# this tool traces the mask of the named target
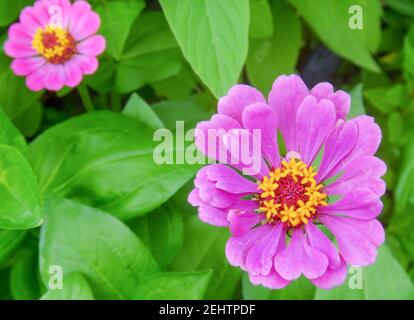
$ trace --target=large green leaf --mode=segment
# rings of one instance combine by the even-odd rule
[[[91,87],[100,92],[109,92],[114,91],[118,93],[124,93],[131,92],[145,85],[154,81],[170,77],[178,73],[181,67],[182,56],[178,49],[177,44],[161,12],[148,12],[139,16],[132,26],[121,55],[119,59],[117,60],[109,56],[102,56],[100,63],[100,67],[95,75],[88,78],[88,83]]]
[[[302,45],[302,33],[300,20],[288,5],[283,1],[277,1],[272,3],[272,10],[274,25],[274,29],[273,36],[265,39],[251,39],[247,61],[247,72],[249,79],[253,84],[264,92],[268,92],[271,88],[272,84],[276,77],[282,74],[289,74],[294,72],[299,55],[300,49]]]
[[[314,298],[318,299],[365,299],[369,300],[388,299],[392,300],[397,299],[414,299],[414,287],[407,274],[389,250],[387,246],[383,245],[379,250],[376,262],[372,265],[362,269],[362,289],[351,289],[347,280],[339,287],[329,290],[318,289]]]
[[[47,203],[45,223],[41,229],[40,250],[40,271],[45,285],[47,286],[50,279],[49,268],[53,266],[60,266],[65,274],[79,272],[85,275],[90,284],[96,298],[123,299],[132,298],[135,294],[137,286],[143,278],[158,271],[158,267],[147,249],[134,233],[116,218],[106,213],[68,200],[50,196]]]
[[[11,146],[17,149],[22,152],[25,152],[26,148],[27,148],[25,139],[10,121],[3,111],[0,108],[0,144],[3,144]]]
[[[166,269],[182,246],[183,242],[184,230],[182,214],[179,209],[174,198],[173,198],[152,212],[144,216],[131,221],[128,225],[138,236],[150,250],[156,260],[162,269]]]
[[[380,39],[380,29],[381,5],[379,0],[346,0],[336,1],[314,0],[290,0],[290,1],[325,44],[336,53],[358,65],[372,71],[379,72],[379,67],[370,55],[377,50]],[[351,29],[348,25],[352,15],[349,13],[349,9],[356,5],[362,9],[362,29]]]
[[[30,108],[37,103],[37,99],[41,94],[41,92],[32,92],[26,87],[24,78],[16,76],[11,70],[10,67],[11,59],[4,55],[4,53],[0,51],[0,88],[2,88],[0,96],[0,106],[11,120],[17,119],[20,116],[29,108]]]
[[[10,277],[10,287],[13,298],[17,300],[34,300],[40,298],[40,283],[38,277],[38,261],[37,252],[27,249],[20,252],[18,257],[11,270]]]
[[[203,298],[207,286],[211,275],[211,271],[199,271],[201,272],[163,273],[157,274],[144,279],[139,285],[136,291],[135,299],[146,300],[198,300]]]
[[[101,34],[106,38],[107,46],[105,51],[116,60],[120,60],[124,47],[126,41],[132,25],[135,20],[144,8],[145,4],[144,0],[118,0],[116,1],[94,1],[94,10],[100,15],[102,24],[99,33]]]
[[[122,113],[136,119],[141,122],[147,124],[150,128],[156,129],[163,128],[164,124],[162,122],[152,109],[138,94],[134,93],[129,99]]]
[[[249,36],[252,38],[266,38],[270,37],[273,33],[273,18],[270,6],[268,0],[250,0],[250,23]]]
[[[158,102],[152,106],[155,112],[163,122],[168,129],[175,130],[178,121],[184,121],[186,129],[194,128],[198,122],[209,119],[212,115],[212,107],[216,109],[216,101],[211,101],[210,95],[204,94],[197,94],[189,97],[183,100],[171,100]]]
[[[22,9],[26,6],[33,5],[33,0],[15,0],[11,1],[0,1],[0,27],[5,26],[12,22],[16,19]]]
[[[161,0],[161,5],[173,32],[181,48],[184,55],[202,81],[206,84],[216,97],[222,96],[237,82],[247,55],[248,45],[249,19],[249,0],[197,0]]]
[[[17,250],[24,239],[26,235],[27,231],[5,230],[0,229],[0,266],[8,260]]]
[[[33,228],[41,224],[43,214],[40,193],[36,178],[28,162],[18,150],[12,147],[5,145],[0,145],[0,197],[2,204],[0,208],[0,228],[9,229],[26,229]]]
[[[41,298],[41,300],[93,300],[94,298],[92,291],[86,279],[79,273],[71,273],[63,278],[63,289],[49,289]]]
[[[305,300],[309,300],[313,299],[315,290],[314,285],[310,281],[303,277],[299,278],[300,279],[294,281],[285,288],[278,290],[272,290],[262,286],[256,286],[252,284],[249,280],[248,275],[245,273],[242,278],[243,280],[243,298],[250,300]]]
[[[197,168],[189,165],[167,164],[160,165],[154,162],[154,148],[159,142],[153,141],[153,130],[141,123],[127,116],[105,111],[88,114],[69,120],[46,131],[29,146],[28,156],[38,177],[42,192],[50,191],[111,213],[123,219],[130,219],[146,213],[154,209],[171,197],[178,189],[192,177]],[[173,155],[176,150],[174,145],[166,147],[166,156]]]
[[[187,204],[187,198],[189,189],[193,185],[189,183],[174,198],[177,202],[184,217],[184,244],[179,252],[174,259],[170,269],[172,271],[179,271],[184,272],[190,270],[199,270],[200,271],[209,269],[214,270],[206,292],[205,299],[229,299],[233,298],[239,284],[241,276],[240,269],[232,267],[228,262],[225,255],[225,248],[226,242],[230,235],[228,231],[224,228],[214,227],[203,222],[197,217],[196,209]]]

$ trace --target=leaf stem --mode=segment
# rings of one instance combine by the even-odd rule
[[[78,91],[83,104],[87,112],[91,112],[95,110],[90,94],[90,93],[87,87],[84,83],[81,83],[78,87]]]

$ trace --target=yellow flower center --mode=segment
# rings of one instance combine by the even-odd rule
[[[261,192],[259,196],[260,212],[265,213],[268,222],[280,221],[287,224],[291,227],[297,226],[303,223],[307,224],[310,218],[315,215],[319,206],[326,206],[327,195],[321,191],[323,190],[323,184],[317,184],[315,177],[317,173],[312,166],[308,166],[301,161],[291,157],[289,162],[283,160],[281,168],[274,169],[269,173],[269,177],[264,177],[258,187]]]
[[[72,35],[68,32],[62,28],[54,25],[49,25],[44,28],[38,27],[33,39],[32,44],[33,47],[37,52],[51,63],[56,64],[61,64],[71,59],[76,53],[76,43]]]

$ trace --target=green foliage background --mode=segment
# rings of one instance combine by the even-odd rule
[[[107,50],[100,59],[100,68],[96,74],[85,79],[97,111],[85,114],[80,96],[76,90],[65,89],[56,93],[44,92],[34,93],[25,88],[24,79],[14,76],[9,67],[11,60],[0,51],[0,299],[339,299],[414,299],[414,259],[414,0],[146,0],[90,0],[103,21],[100,33],[107,38]],[[273,81],[279,74],[301,72],[308,82],[330,80],[336,87],[349,91],[352,97],[351,117],[366,113],[374,116],[384,132],[379,156],[388,164],[387,187],[381,219],[387,230],[386,244],[379,250],[377,263],[364,269],[363,290],[350,290],[347,284],[329,291],[316,289],[307,279],[299,279],[283,290],[274,291],[251,285],[245,275],[227,263],[224,253],[228,230],[203,224],[186,201],[198,165],[156,165],[151,157],[157,142],[152,141],[154,129],[162,128],[175,129],[175,121],[182,120],[188,130],[215,112],[217,101],[234,83],[250,83],[267,94]],[[0,44],[6,40],[8,26],[13,23],[24,6],[33,4],[33,0],[0,1]],[[51,265],[61,265],[64,271],[64,290],[48,290]],[[348,25],[351,5],[359,5],[363,11],[363,29],[351,29]],[[318,51],[326,55],[318,59]],[[174,155],[175,148],[167,151]]]

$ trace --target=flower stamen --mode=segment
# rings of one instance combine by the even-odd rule
[[[309,221],[317,212],[318,206],[327,206],[327,195],[322,191],[323,185],[316,182],[315,177],[317,173],[312,166],[308,166],[300,160],[292,157],[289,161],[283,160],[281,168],[276,168],[269,173],[269,177],[264,177],[259,185],[258,189],[263,191],[259,197],[260,206],[259,211],[265,213],[268,222],[273,222],[278,220],[286,224],[290,227],[295,227],[301,224],[307,224]]]
[[[76,44],[75,40],[71,34],[67,31],[60,27],[53,25],[49,25],[44,28],[38,27],[34,36],[32,43],[33,48],[42,56],[46,59],[53,64],[61,64],[65,62],[70,60],[76,53]]]

